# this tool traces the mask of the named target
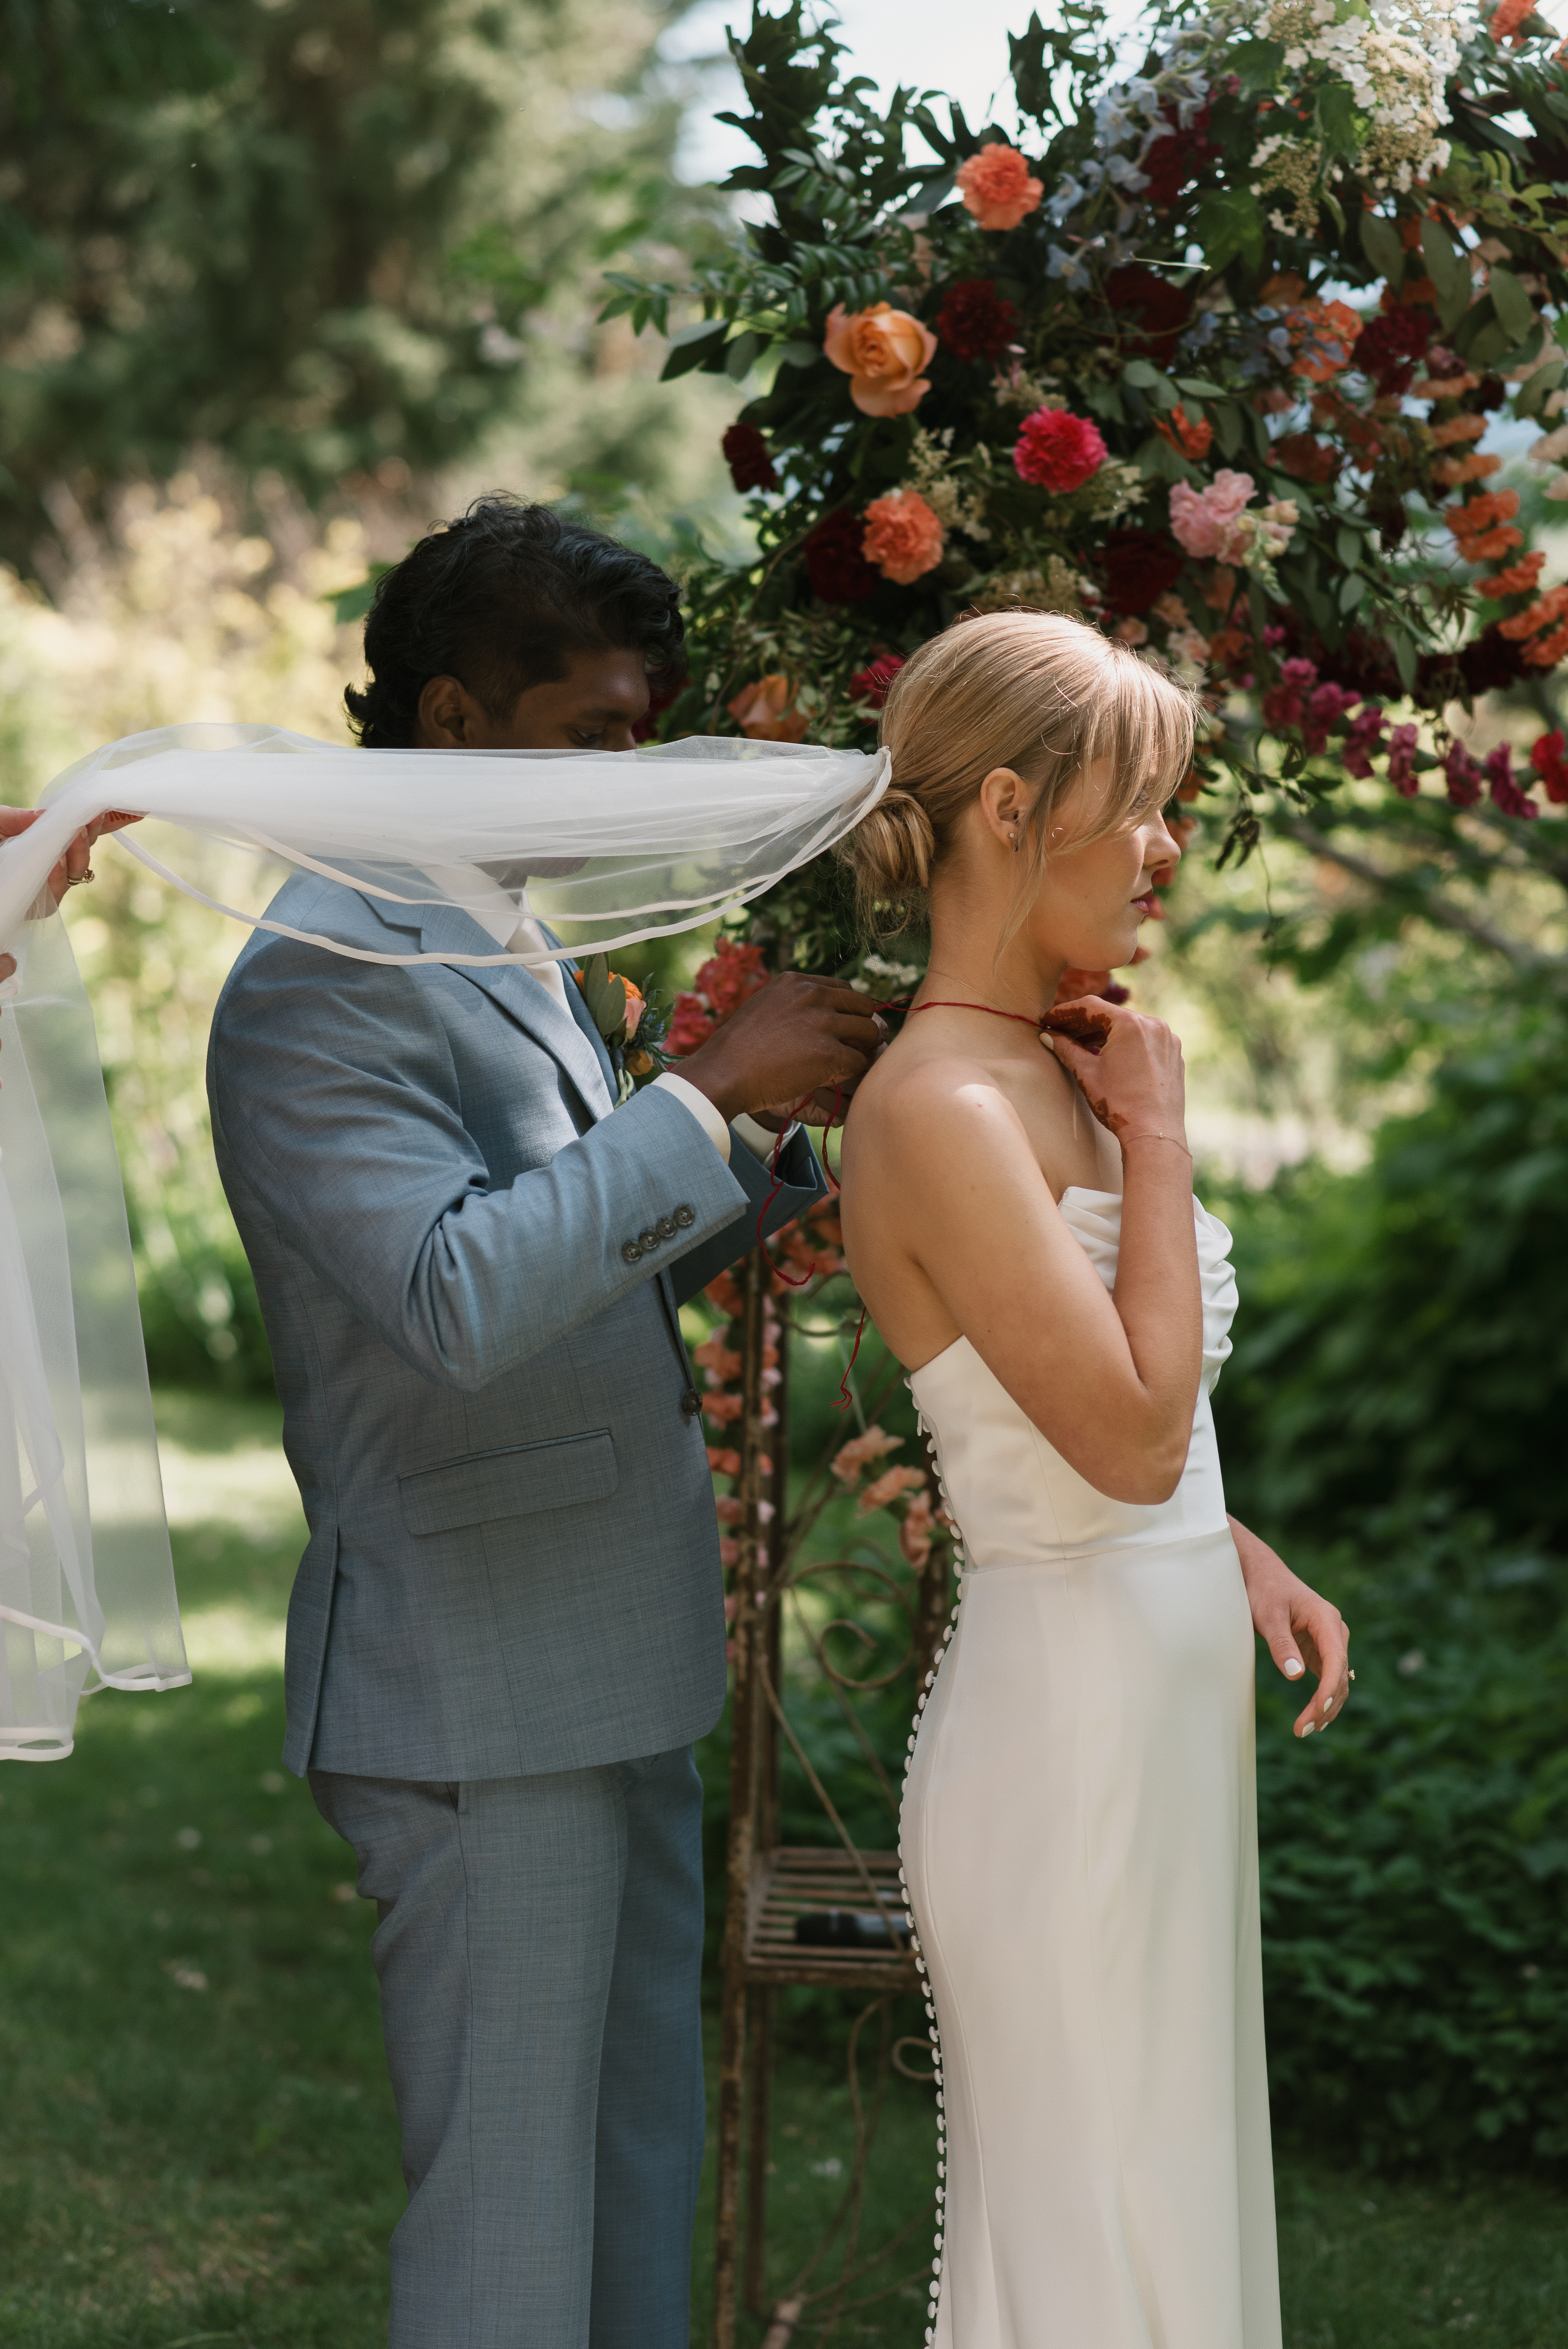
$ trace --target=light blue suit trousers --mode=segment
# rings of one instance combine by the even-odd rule
[[[705,2134],[699,1997],[702,1936],[700,1785],[689,1747],[654,1757],[531,1777],[418,1783],[311,1771],[310,1785],[322,1815],[356,1850],[360,1894],[377,1900],[380,1921],[372,1942],[410,2201],[392,2238],[391,2349],[687,2349],[691,2237]]]

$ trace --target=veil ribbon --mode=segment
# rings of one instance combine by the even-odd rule
[[[498,966],[524,959],[499,950],[443,953],[374,951],[334,935],[332,899],[355,895],[408,907],[493,908],[497,887],[564,938],[553,959],[612,951],[730,915],[851,831],[888,788],[889,756],[702,737],[629,752],[348,750],[265,725],[196,724],[137,734],[100,749],[57,779],[34,825],[0,846],[0,945],[19,965],[0,1000],[0,1759],[56,1760],[71,1752],[78,1699],[101,1688],[163,1689],[187,1682],[127,1218],[90,1008],[46,881],[81,826],[111,811],[136,810],[153,833],[119,843],[152,873],[234,919],[364,961]],[[309,930],[211,898],[181,865],[215,841],[317,874],[328,885],[323,926]]]

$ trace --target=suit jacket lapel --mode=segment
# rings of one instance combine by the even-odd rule
[[[614,1074],[606,1050],[593,1031],[584,1004],[573,1000],[581,994],[570,976],[565,983],[570,1010],[563,1011],[545,987],[520,964],[481,967],[454,963],[449,966],[455,975],[478,988],[561,1065],[573,1081],[586,1112],[594,1123],[610,1114],[616,1103]],[[387,928],[408,935],[417,923],[420,948],[428,954],[496,952],[495,939],[456,905],[407,910],[412,918],[395,919],[400,910],[370,899],[361,899]]]

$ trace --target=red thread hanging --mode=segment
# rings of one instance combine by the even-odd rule
[[[867,1325],[869,1309],[863,1305],[851,1356],[843,1372],[839,1396],[830,1406],[834,1410],[851,1408],[855,1401],[849,1383]]]

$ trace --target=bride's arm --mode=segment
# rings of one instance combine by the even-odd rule
[[[1289,1679],[1298,1679],[1306,1669],[1318,1676],[1318,1688],[1294,1724],[1297,1738],[1312,1734],[1339,1714],[1347,1700],[1349,1630],[1336,1608],[1304,1583],[1266,1544],[1233,1516],[1229,1520],[1242,1568],[1254,1628],[1264,1640],[1278,1668]]]
[[[1158,1022],[1117,1010],[1099,1059],[1066,1046],[1091,1071],[1087,1097],[1122,1143],[1125,1185],[1119,1268],[1113,1299],[1061,1217],[1018,1113],[996,1083],[966,1060],[923,1061],[880,1088],[872,1118],[850,1124],[857,1196],[853,1219],[867,1245],[855,1248],[857,1278],[885,1335],[898,1319],[898,1261],[918,1268],[953,1329],[963,1333],[1046,1439],[1097,1489],[1117,1500],[1150,1505],[1170,1497],[1185,1466],[1201,1371],[1202,1314],[1189,1158],[1182,1144],[1181,1052],[1175,1038]]]

